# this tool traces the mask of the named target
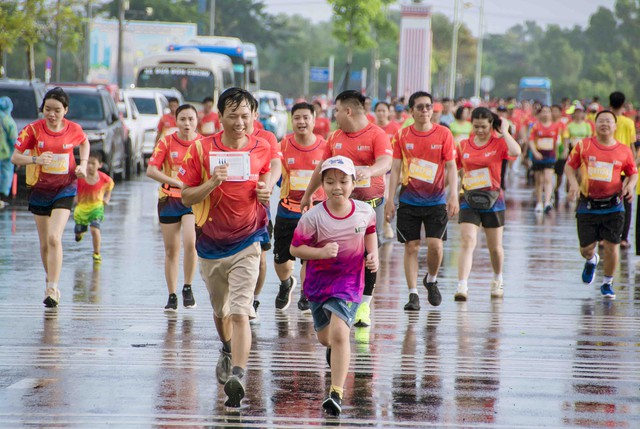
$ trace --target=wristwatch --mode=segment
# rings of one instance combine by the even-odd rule
[[[32,162],[33,164],[37,164],[37,158],[36,156],[32,156]]]

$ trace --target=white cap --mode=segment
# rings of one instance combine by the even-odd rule
[[[324,161],[321,168],[321,173],[329,169],[337,169],[343,172],[348,175],[355,176],[355,167],[351,159],[343,156],[335,156]]]

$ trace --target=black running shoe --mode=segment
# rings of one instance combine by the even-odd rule
[[[301,291],[300,297],[297,304],[300,311],[305,314],[310,314],[311,312],[309,303],[305,295]]]
[[[405,304],[404,309],[406,311],[419,311],[420,309],[420,305],[419,298],[418,294],[412,293],[411,293],[409,297],[409,301]]]
[[[220,353],[216,367],[216,376],[219,383],[224,385],[228,380],[232,372],[231,353],[225,351],[221,348]]]
[[[340,416],[342,408],[341,407],[342,403],[342,399],[340,397],[337,392],[332,391],[327,399],[323,402],[322,406],[325,411],[329,414],[333,416]]]
[[[172,293],[169,296],[166,306],[164,307],[164,311],[167,312],[177,312],[178,308],[178,300],[177,295]]]
[[[185,285],[182,290],[183,304],[184,308],[195,308],[197,305],[194,297],[193,294],[191,286],[187,286]]]
[[[293,291],[297,285],[297,281],[294,277],[290,277],[291,283],[289,287],[284,286],[281,282],[278,294],[276,297],[275,304],[276,309],[282,310],[286,310],[290,304]]]
[[[228,398],[225,402],[225,406],[233,408],[239,408],[241,405],[241,401],[245,395],[245,389],[241,379],[236,375],[231,375],[227,381],[224,386],[224,391]]]
[[[427,282],[427,276],[424,276],[423,283],[426,288],[428,292],[428,302],[433,306],[438,306],[441,304],[442,298],[439,290],[437,286],[437,282]]]

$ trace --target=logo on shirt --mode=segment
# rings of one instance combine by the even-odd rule
[[[357,146],[357,150],[360,151],[369,151],[371,150],[371,146]]]
[[[314,159],[312,162],[313,165],[318,165],[320,162],[320,160]]]
[[[431,147],[432,150],[437,149],[442,149],[442,145],[432,144]]]
[[[336,143],[335,145],[335,149],[341,149],[342,147],[342,143]]]
[[[44,148],[44,144],[46,144],[42,141],[38,142],[38,147],[40,148]]]
[[[179,174],[181,175],[185,175],[186,173],[186,171],[182,166],[179,170]]]
[[[614,160],[613,163],[613,165],[622,165],[622,163],[618,160]]]
[[[596,157],[594,156],[589,156],[588,159],[589,162],[594,162],[596,161]]]
[[[463,159],[467,159],[471,156],[467,153],[464,153],[463,155]]]
[[[287,160],[287,164],[294,164],[295,162],[295,158],[288,158]]]
[[[495,149],[494,151],[487,152],[483,155],[486,157],[490,157],[496,154],[496,153]]]
[[[413,150],[414,148],[414,147],[413,143],[408,143],[407,142],[406,147],[409,150]]]
[[[73,145],[71,144],[63,144],[63,150],[65,150],[73,147]]]
[[[170,154],[171,158],[178,158],[179,155],[178,152],[171,152]]]

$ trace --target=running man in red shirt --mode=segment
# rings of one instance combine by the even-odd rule
[[[276,308],[279,300],[290,301],[288,297],[298,282],[293,275],[293,267],[295,259],[290,252],[290,247],[294,231],[301,217],[300,202],[308,185],[311,176],[317,165],[321,163],[326,145],[326,140],[320,136],[313,133],[314,125],[314,110],[313,106],[305,102],[294,104],[291,110],[293,133],[288,135],[280,142],[282,167],[282,178],[280,198],[277,211],[274,230],[274,253],[275,270],[281,283],[280,289],[285,295],[276,299]],[[299,310],[306,313],[310,311],[308,302],[301,287],[298,305]],[[320,189],[312,195],[313,203],[322,202],[325,198],[324,192]],[[300,285],[304,284],[304,264],[300,273]]]
[[[582,279],[585,284],[591,284],[595,277],[596,268],[600,258],[596,251],[596,244],[601,241],[604,249],[604,277],[600,292],[605,299],[615,299],[615,293],[612,286],[614,273],[618,263],[620,246],[624,224],[624,200],[632,200],[638,178],[638,171],[630,148],[615,140],[614,135],[616,128],[616,116],[612,111],[602,110],[595,116],[596,136],[583,139],[574,148],[570,154],[565,167],[565,172],[570,185],[567,199],[572,202],[580,195],[576,211],[577,227],[581,254],[586,260],[582,275]],[[580,168],[582,184],[578,183],[576,172]],[[623,171],[626,176],[620,176]]]
[[[549,106],[542,106],[538,112],[538,120],[531,129],[529,139],[529,148],[532,154],[532,167],[535,177],[535,189],[537,202],[535,208],[535,213],[549,213],[553,208],[551,201],[552,200],[554,188],[553,183],[554,169],[557,157],[558,144],[561,138],[564,127],[562,123],[552,121],[551,110]]]
[[[201,274],[205,282],[213,309],[216,328],[223,345],[215,373],[227,396],[226,406],[238,408],[245,393],[245,375],[251,344],[250,318],[254,318],[253,294],[259,272],[260,256],[260,243],[268,238],[267,228],[268,218],[266,205],[271,194],[268,188],[271,150],[267,142],[248,134],[248,128],[254,118],[252,109],[256,101],[248,91],[238,88],[230,88],[220,95],[218,107],[224,132],[195,141],[189,148],[177,177],[183,182],[182,197],[184,205],[193,207],[199,232],[196,242]]]
[[[376,229],[380,245],[382,241],[381,233],[384,219],[384,198],[385,186],[384,177],[391,167],[392,153],[391,145],[388,137],[382,129],[368,121],[365,114],[365,98],[359,91],[349,90],[341,93],[336,97],[335,108],[335,117],[339,128],[329,138],[323,158],[325,160],[335,156],[341,155],[351,159],[356,167],[356,186],[352,194],[353,198],[369,203],[375,209],[377,221]],[[376,281],[376,274],[369,270],[365,270],[365,285],[362,302],[357,312],[355,325],[361,327],[370,326],[370,305]],[[317,165],[304,196],[301,201],[302,212],[310,207],[311,197],[321,184],[320,165]]]
[[[197,131],[200,135],[205,136],[213,135],[221,130],[219,119],[219,115],[213,109],[214,105],[214,101],[213,97],[205,97],[203,101],[203,110],[199,112],[198,127]]]
[[[419,311],[420,307],[417,285],[418,263],[421,229],[424,223],[427,245],[427,263],[428,271],[422,282],[427,290],[429,303],[434,306],[440,306],[441,296],[437,286],[437,274],[443,257],[443,241],[446,237],[448,217],[454,216],[459,212],[457,171],[455,159],[455,146],[451,132],[447,127],[431,122],[433,110],[433,99],[429,93],[420,91],[411,95],[408,104],[415,123],[395,134],[393,142],[393,161],[389,187],[389,197],[385,206],[385,218],[390,223],[396,211],[394,201],[398,184],[402,183],[397,223],[398,241],[404,244],[404,266],[406,279],[409,290],[409,300],[403,308],[407,311]],[[445,183],[449,184],[448,197],[445,197]]]
[[[329,134],[331,131],[331,121],[326,115],[325,111],[320,100],[314,100],[312,103],[314,107],[315,111],[315,124],[314,128],[313,133],[319,135],[325,139],[327,139]]]
[[[168,105],[170,112],[163,115],[159,121],[157,128],[157,132],[155,141],[158,142],[161,137],[177,132],[178,129],[176,123],[176,111],[179,106],[179,100],[174,97],[167,97]]]
[[[40,253],[46,275],[46,286],[44,303],[46,307],[56,307],[61,299],[58,287],[63,258],[62,237],[77,190],[77,178],[85,178],[90,149],[86,134],[79,125],[64,118],[68,111],[69,97],[61,88],[56,87],[46,93],[39,109],[45,117],[28,125],[21,132],[15,145],[15,150],[11,158],[12,163],[19,166],[27,166],[27,184],[30,188],[29,199],[29,209],[34,215],[40,243]],[[80,165],[76,166],[73,150],[75,146],[79,147]],[[28,150],[28,154],[23,153]]]
[[[365,98],[364,106],[367,120],[371,123],[376,124],[376,115],[375,115],[371,112],[372,106],[372,101],[371,97],[367,96]]]

